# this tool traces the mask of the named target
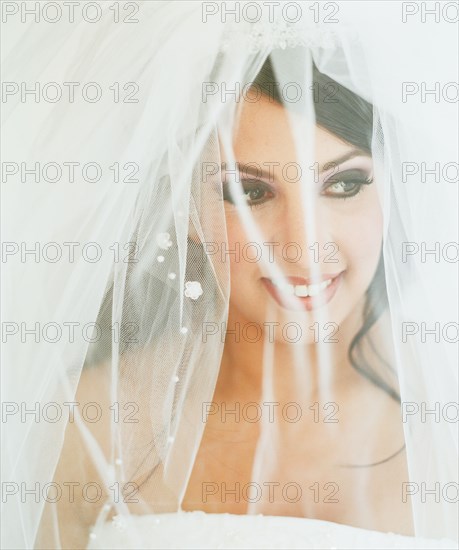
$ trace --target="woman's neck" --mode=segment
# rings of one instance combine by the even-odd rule
[[[334,338],[337,342],[322,343],[294,344],[272,339],[267,329],[257,342],[249,341],[236,331],[227,333],[215,395],[216,400],[239,401],[257,401],[261,398],[275,397],[279,401],[294,401],[296,396],[304,400],[307,395],[314,400],[326,398],[328,393],[333,394],[340,388],[360,377],[350,363],[348,356],[349,345],[362,324],[363,299],[362,302],[340,326],[337,334]],[[237,327],[247,326],[250,321],[244,318],[236,311],[230,307],[227,326],[230,331]]]

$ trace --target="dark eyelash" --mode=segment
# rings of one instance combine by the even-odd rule
[[[245,194],[251,190],[251,189],[246,189],[246,187],[252,185],[252,189],[261,188],[265,193],[269,193],[274,194],[273,189],[269,185],[262,181],[258,180],[242,180],[241,182],[242,190],[241,194]],[[231,204],[235,204],[230,191],[230,184],[226,182],[223,182],[223,199]],[[263,205],[268,199],[261,199],[261,202],[251,204],[247,203],[250,208],[255,208]]]
[[[354,170],[347,170],[331,176],[324,184],[324,188],[326,188],[333,184],[343,181],[349,182],[350,181],[363,184],[365,183],[369,184],[373,182],[373,177],[371,174],[367,175],[366,171],[358,170],[352,169]]]
[[[367,174],[367,172],[359,169],[355,169],[342,172],[332,176],[332,177],[323,184],[322,193],[327,197],[326,190],[328,189],[333,185],[340,182],[347,183],[355,183],[358,189],[354,192],[346,194],[332,194],[328,195],[331,198],[342,199],[351,198],[357,195],[361,192],[363,186],[372,184],[374,180],[372,174]]]
[[[337,199],[345,199],[354,197],[360,193],[364,185],[369,185],[373,183],[373,176],[360,169],[350,169],[332,176],[324,183],[321,194],[330,198]],[[255,179],[241,180],[242,191],[242,196],[257,188],[262,189],[265,194],[267,193],[272,195],[271,197],[259,199],[259,202],[252,202],[248,201],[247,204],[250,208],[256,208],[264,205],[275,194],[272,187],[265,182]],[[333,193],[327,194],[326,191],[333,185],[341,182],[345,184],[350,183],[355,184],[355,190],[348,193]],[[223,200],[235,205],[235,201],[230,191],[230,183],[223,181],[222,189],[223,193]],[[258,199],[252,199],[255,201]]]

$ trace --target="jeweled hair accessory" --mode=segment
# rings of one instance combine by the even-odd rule
[[[250,24],[234,25],[224,31],[223,36],[221,50],[225,51],[235,44],[243,44],[253,53],[264,50],[283,49],[299,47],[309,47],[332,48],[336,47],[338,40],[337,34],[330,28],[324,25],[308,26],[302,26],[279,21],[274,23],[260,22]]]

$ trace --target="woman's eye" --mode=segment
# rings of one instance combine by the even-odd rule
[[[325,184],[322,194],[323,195],[331,197],[340,198],[352,197],[358,194],[364,185],[370,185],[373,181],[372,176],[360,170],[350,170],[331,177]]]
[[[248,206],[256,206],[262,204],[274,196],[272,189],[268,185],[261,182],[245,181],[241,182],[242,190],[234,192],[240,192],[242,201],[244,199]],[[231,193],[229,184],[223,184],[223,198],[232,204],[236,204],[236,200],[233,193]]]
[[[356,182],[339,181],[328,186],[326,190],[327,194],[342,195],[347,195],[345,196],[351,195],[355,192],[360,189],[361,184]]]

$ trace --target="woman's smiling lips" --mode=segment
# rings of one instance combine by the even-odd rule
[[[293,277],[283,277],[279,279],[263,278],[261,280],[267,290],[280,306],[290,310],[299,311],[310,311],[326,304],[332,299],[336,292],[340,283],[344,270],[343,272],[332,274],[322,274],[312,282],[313,278]]]

